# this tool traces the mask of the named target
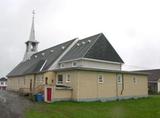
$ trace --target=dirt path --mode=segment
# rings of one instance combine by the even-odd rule
[[[5,91],[0,91],[0,118],[23,118],[23,114],[25,109],[33,104],[32,102],[28,100],[23,97],[21,97],[18,95],[17,94]]]

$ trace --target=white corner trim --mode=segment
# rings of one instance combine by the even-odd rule
[[[78,42],[78,39],[77,39],[71,44],[70,45],[58,58],[50,67],[48,70],[53,70],[56,66],[58,63],[67,52]]]

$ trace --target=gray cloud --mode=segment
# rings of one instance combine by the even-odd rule
[[[160,40],[160,16],[158,16],[160,9],[159,5],[159,1],[133,0],[111,0],[113,1],[105,0],[41,0],[7,0],[3,1],[0,1],[0,12],[1,16],[0,21],[0,48],[1,52],[0,71],[0,76],[4,76],[18,64],[22,59],[24,54],[25,48],[24,42],[28,40],[31,24],[31,13],[32,9],[36,9],[35,27],[36,29],[36,40],[40,41],[39,50],[41,50],[71,39],[76,37],[83,38],[87,36],[93,35],[102,31],[126,63],[125,69],[129,69],[160,68],[160,62],[159,60],[160,56],[159,52],[160,48],[159,46]]]

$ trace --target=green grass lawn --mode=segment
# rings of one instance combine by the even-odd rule
[[[77,103],[79,102],[58,102],[50,104],[40,103],[36,104],[31,108],[26,111],[26,118],[160,118],[160,96],[153,96],[151,97],[142,99],[132,100],[115,101],[111,102],[89,102],[87,103],[83,102]]]

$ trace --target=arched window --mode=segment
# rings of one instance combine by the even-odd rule
[[[45,80],[45,84],[48,84],[48,77],[46,77]]]

